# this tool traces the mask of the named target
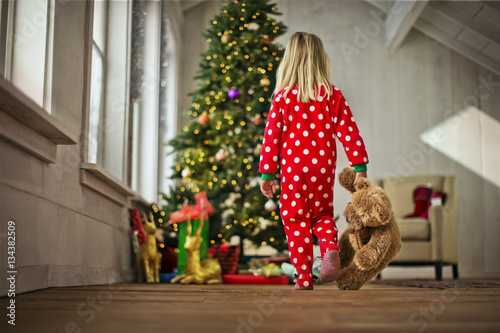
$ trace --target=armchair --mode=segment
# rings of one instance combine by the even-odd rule
[[[434,265],[436,280],[442,280],[442,265],[452,265],[454,279],[458,279],[457,200],[457,188],[455,176],[430,175],[426,176],[394,177],[377,180],[373,183],[383,188],[391,200],[393,209],[400,231],[403,244],[401,250],[392,261],[390,265]],[[430,206],[428,219],[420,218],[402,218],[407,214],[412,212],[413,208],[412,194],[415,187],[424,184],[430,184],[433,191],[442,190],[447,196],[444,206]]]

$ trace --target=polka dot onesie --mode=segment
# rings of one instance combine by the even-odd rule
[[[322,258],[326,252],[339,249],[337,242],[337,230],[333,216],[333,190],[336,162],[336,136],[343,146],[351,165],[369,163],[364,144],[348,105],[339,89],[333,86],[333,93],[328,100],[321,97],[307,104],[297,101],[298,86],[296,84],[284,99],[283,97],[284,89],[276,95],[269,111],[262,148],[259,171],[263,173],[273,173],[277,171],[279,158],[281,158],[281,187],[280,210],[286,233],[292,262],[297,271],[298,276],[297,285],[306,287],[312,286],[313,280],[312,271],[313,255],[312,232],[317,236]]]

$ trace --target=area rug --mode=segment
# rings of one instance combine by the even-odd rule
[[[381,285],[391,285],[409,287],[427,288],[446,289],[500,289],[500,282],[488,281],[446,280],[441,281],[431,280],[421,280],[417,279],[415,280],[374,280],[370,282],[370,284]]]

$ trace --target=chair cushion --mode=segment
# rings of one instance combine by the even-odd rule
[[[421,218],[408,218],[404,219],[400,218],[397,221],[400,231],[401,237],[403,241],[408,240],[429,240],[430,232],[430,224],[427,219]]]

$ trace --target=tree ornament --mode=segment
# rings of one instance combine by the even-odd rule
[[[265,206],[264,206],[267,211],[272,212],[270,211],[275,211],[277,208],[277,206],[275,202],[271,199],[270,199],[266,202]]]
[[[254,22],[252,22],[248,24],[247,29],[250,30],[255,30],[259,29],[260,25]]]
[[[216,156],[215,156],[218,161],[224,161],[227,157],[227,156],[223,149],[219,150],[216,154]]]
[[[222,43],[226,44],[232,41],[232,36],[227,33],[224,33],[221,37],[221,39]]]
[[[228,96],[232,99],[233,99],[239,96],[239,92],[238,91],[234,89],[230,89],[228,92]]]
[[[185,178],[189,177],[191,175],[191,171],[190,169],[186,167],[186,168],[183,169],[182,173],[182,177]]]
[[[259,125],[263,124],[263,120],[260,115],[261,114],[257,114],[253,119],[252,117],[252,123],[253,121],[254,125]]]
[[[198,117],[198,121],[201,125],[205,126],[209,124],[210,120],[210,118],[206,112],[204,112]]]
[[[274,37],[272,38],[271,38],[267,35],[262,36],[265,38],[260,42],[264,45],[269,45],[273,43],[275,39]]]
[[[262,87],[266,87],[270,85],[270,80],[266,77],[260,80],[260,84]]]

